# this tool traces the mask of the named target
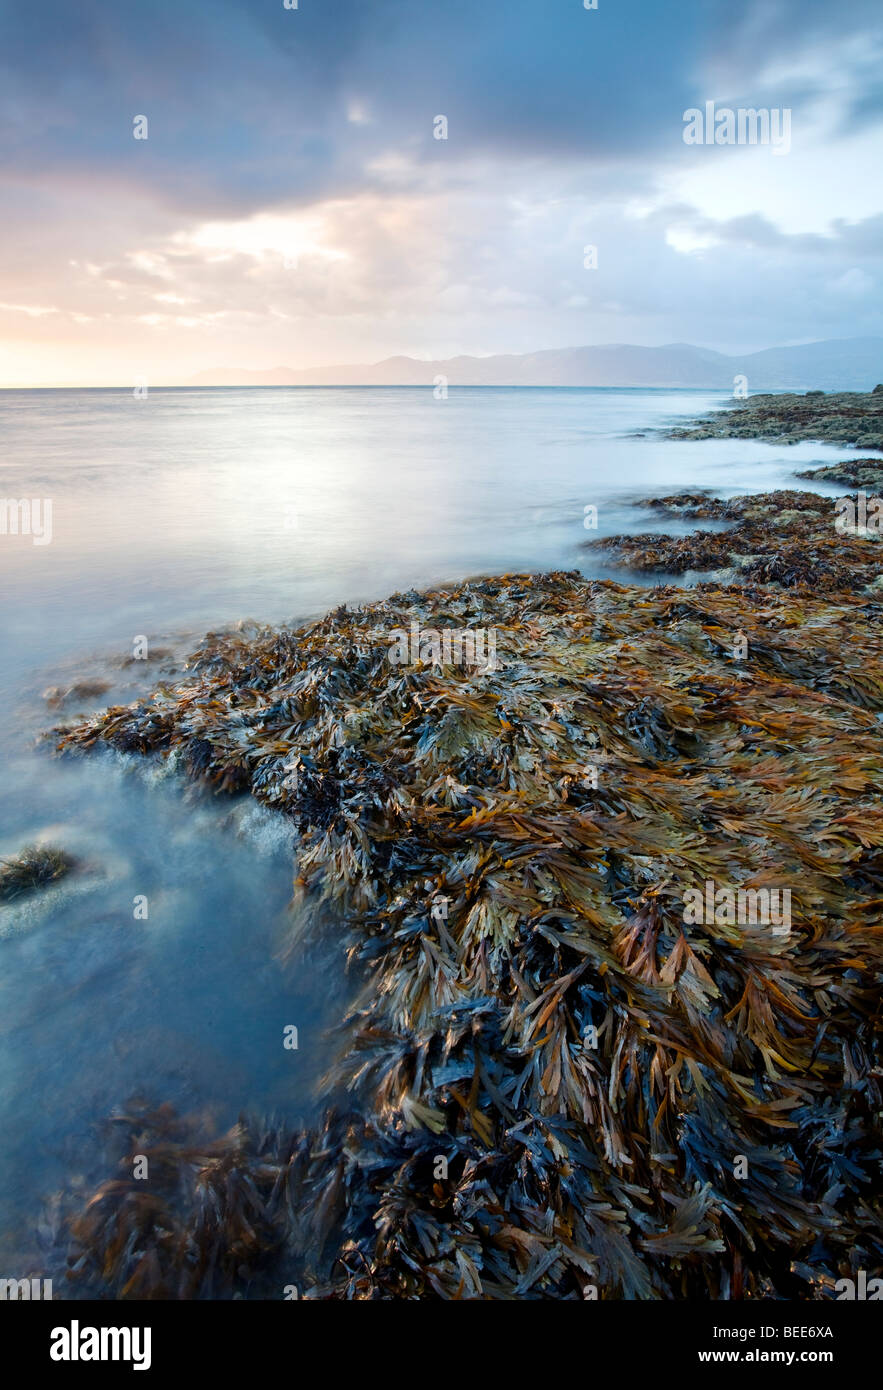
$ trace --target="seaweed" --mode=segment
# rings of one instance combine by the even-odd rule
[[[183,685],[57,734],[66,752],[110,746],[173,757],[221,795],[243,789],[291,818],[298,830],[291,951],[331,938],[365,977],[325,1084],[349,1100],[312,1129],[251,1140],[238,1130],[214,1151],[180,1137],[156,1183],[104,1185],[73,1226],[72,1283],[122,1296],[280,1296],[290,1282],[319,1299],[828,1298],[839,1275],[883,1263],[880,1165],[883,818],[878,792],[883,764],[883,648],[877,603],[857,592],[764,585],[638,588],[559,572],[491,578],[335,613],[309,626],[214,635],[194,657]],[[410,625],[493,627],[498,655],[494,670],[422,660],[390,664],[390,633]],[[710,882],[742,889],[788,888],[793,920],[784,936],[752,921],[689,918],[684,895]],[[732,656],[737,632],[747,642],[743,661]],[[814,512],[788,493],[795,514]]]
[[[883,459],[879,458],[847,460],[836,464],[817,467],[797,473],[797,477],[831,483],[841,483],[851,488],[861,488],[870,487],[877,490],[883,487]]]
[[[278,1132],[255,1133],[243,1119],[225,1135],[213,1136],[198,1118],[178,1116],[169,1104],[153,1109],[140,1100],[111,1120],[116,1176],[104,1181],[68,1223],[75,1251],[67,1260],[64,1278],[84,1296],[142,1299],[194,1299],[211,1292],[214,1297],[226,1297],[259,1281],[285,1239],[285,1191],[280,1179],[282,1156],[292,1158]]]
[[[655,533],[616,535],[585,542],[584,546],[612,553],[613,563],[631,570],[672,575],[694,572],[729,583],[757,583],[813,592],[838,592],[879,587],[883,570],[883,548],[875,534],[838,527],[834,500],[809,492],[781,491],[724,500],[703,494],[687,493],[648,499],[639,505],[656,509],[663,515],[730,523],[723,531],[696,531],[684,536]]]
[[[70,872],[76,861],[64,851],[53,847],[28,846],[12,859],[0,860],[0,902],[8,902],[56,881]]]
[[[854,392],[826,393],[813,390],[804,394],[757,394],[743,399],[711,416],[670,430],[668,436],[677,439],[738,438],[761,438],[789,444],[804,440],[821,440],[877,449],[883,448],[883,394],[876,389],[868,393]]]

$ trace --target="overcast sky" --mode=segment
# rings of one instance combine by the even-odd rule
[[[595,11],[578,0],[303,0],[291,11],[278,0],[0,0],[0,241],[0,385],[177,381],[217,365],[259,368],[371,361],[396,353],[435,358],[608,342],[690,342],[734,353],[813,339],[883,334],[883,5],[880,0],[599,0]],[[685,145],[683,112],[706,104],[791,110],[791,148]],[[135,117],[147,117],[147,139],[134,139]],[[446,117],[448,139],[433,138],[437,116]],[[597,269],[583,264],[587,245],[597,246]]]

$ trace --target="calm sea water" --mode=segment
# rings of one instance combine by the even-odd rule
[[[42,692],[96,679],[108,684],[104,695],[71,697],[63,716],[138,697],[202,632],[243,618],[284,621],[471,574],[511,569],[592,568],[581,544],[591,535],[646,528],[649,518],[628,504],[652,493],[705,485],[729,493],[800,485],[794,470],[843,457],[842,449],[805,444],[787,448],[742,441],[671,442],[653,432],[726,402],[722,393],[638,390],[453,389],[443,402],[426,389],[217,389],[151,391],[146,401],[120,390],[0,392],[0,497],[52,500],[52,540],[0,534],[0,749],[4,770],[0,823],[0,857],[31,843],[59,843],[79,858],[81,870],[58,887],[0,911],[0,1273],[12,1275],[42,1201],[57,1187],[96,1172],[97,1125],[135,1092],[190,1108],[209,1106],[222,1124],[232,1122],[241,1107],[305,1117],[320,1100],[315,1085],[330,1057],[322,1034],[344,1008],[347,986],[321,959],[283,968],[278,956],[290,889],[290,837],[283,824],[243,803],[231,810],[166,778],[111,759],[51,760],[36,739],[57,719]],[[155,661],[129,662],[138,636],[146,636]],[[299,1026],[299,1051],[282,1049],[283,1026]],[[598,532],[583,529],[587,505],[599,508]],[[135,920],[134,902],[147,897],[148,920]]]

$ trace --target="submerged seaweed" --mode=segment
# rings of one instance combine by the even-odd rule
[[[883,769],[881,608],[868,597],[763,588],[638,589],[570,574],[504,576],[336,613],[310,626],[214,636],[193,658],[186,683],[147,702],[110,710],[59,737],[63,749],[109,747],[172,756],[220,793],[245,791],[290,816],[299,829],[295,892],[311,909],[302,932],[334,934],[368,981],[345,1027],[346,1045],[329,1083],[348,1087],[353,1111],[332,1111],[319,1131],[247,1140],[240,1130],[214,1148],[133,1128],[129,1152],[166,1156],[156,1181],[104,1186],[76,1223],[73,1273],[120,1296],[220,1296],[256,1290],[254,1270],[263,1270],[276,1297],[294,1278],[312,1298],[660,1298],[819,1297],[841,1273],[883,1264],[880,1169],[883,817],[878,790]],[[497,669],[389,663],[389,634],[414,622],[426,627],[494,628]],[[710,880],[721,886],[790,889],[793,925],[785,936],[756,923],[686,921],[684,894]],[[736,633],[748,640],[744,661],[732,656]]]
[[[12,859],[0,860],[0,902],[13,900],[59,879],[71,871],[75,861],[65,851],[51,847],[29,846]]]
[[[153,1111],[142,1103],[113,1118],[119,1176],[105,1181],[69,1223],[76,1253],[68,1261],[66,1276],[86,1296],[125,1298],[194,1299],[202,1296],[227,1297],[258,1280],[284,1242],[286,1231],[283,1174],[292,1157],[279,1133],[255,1135],[243,1121],[221,1137],[207,1137],[205,1126],[194,1119],[179,1117],[167,1104]]]

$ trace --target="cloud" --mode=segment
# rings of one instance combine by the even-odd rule
[[[675,152],[680,113],[696,99],[731,94],[737,86],[758,98],[758,82],[785,101],[790,91],[844,94],[855,119],[872,120],[880,94],[873,45],[881,41],[878,6],[855,0],[847,7],[793,0],[734,6],[721,0],[683,0],[677,6],[611,3],[589,12],[574,0],[549,6],[537,0],[448,0],[443,4],[405,0],[335,0],[335,4],[304,4],[297,12],[251,0],[156,0],[148,7],[116,5],[109,0],[45,0],[38,8],[7,5],[0,16],[0,57],[7,166],[24,174],[88,168],[93,178],[134,179],[178,205],[188,198],[209,214],[371,187],[371,165],[384,154],[418,151],[421,162],[503,156],[517,160],[538,156],[601,164]],[[451,122],[448,143],[432,140],[432,117],[441,111]],[[142,112],[150,118],[150,140],[134,142],[131,120]],[[727,92],[709,90],[709,82],[729,84]]]
[[[606,4],[587,12],[577,0],[445,0],[336,0],[292,9],[251,0],[156,0],[148,7],[47,0],[38,8],[7,5],[0,10],[0,114],[4,135],[0,332],[13,364],[16,344],[28,346],[26,371],[57,379],[77,369],[186,374],[220,361],[252,366],[372,359],[389,354],[526,350],[577,342],[693,340],[728,351],[793,339],[880,332],[883,198],[878,182],[880,21],[878,0],[834,7],[811,0]],[[688,149],[682,139],[682,112],[699,102],[793,105],[794,149],[778,160],[762,149]],[[148,116],[149,139],[133,139],[133,117]],[[448,140],[433,139],[433,118],[448,117]],[[598,271],[584,268],[585,245],[599,248]]]

